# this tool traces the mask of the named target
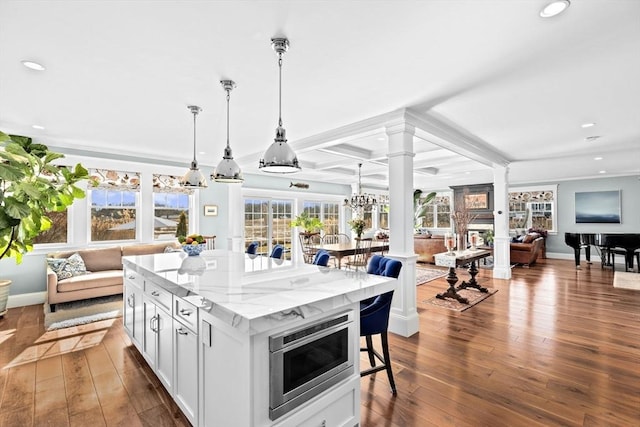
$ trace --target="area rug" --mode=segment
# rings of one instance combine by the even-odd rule
[[[420,285],[436,279],[447,275],[447,270],[434,269],[430,268],[418,267],[416,269],[416,285]]]
[[[109,296],[57,304],[55,313],[50,312],[49,304],[45,303],[44,306],[45,315],[44,322],[45,329],[49,331],[74,326],[85,324],[118,317],[122,315],[123,304],[122,295]]]
[[[457,293],[463,297],[468,299],[469,303],[465,304],[461,303],[456,300],[450,298],[440,299],[435,296],[422,302],[456,311],[462,312],[470,308],[484,300],[498,291],[497,289],[487,288],[489,292],[484,293],[472,288],[470,289],[466,289],[458,290]],[[444,292],[447,289],[443,289]]]
[[[640,274],[632,272],[624,272],[616,271],[614,274],[613,286],[616,288],[630,289],[635,290],[640,290]]]

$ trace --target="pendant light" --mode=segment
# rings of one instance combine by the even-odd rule
[[[220,162],[210,177],[216,182],[227,183],[243,183],[243,178],[242,173],[240,168],[233,158],[229,140],[229,113],[230,91],[234,89],[237,85],[231,80],[221,80],[220,83],[227,94],[226,98],[227,102],[227,144],[224,153],[223,158]]]
[[[259,163],[259,168],[265,172],[274,173],[293,173],[298,172],[302,169],[299,165],[297,157],[291,147],[287,144],[286,131],[282,126],[281,110],[282,92],[282,56],[288,50],[289,42],[287,38],[271,38],[272,47],[278,55],[279,77],[279,117],[275,140],[266,151]]]
[[[200,171],[198,168],[198,163],[196,159],[196,118],[198,114],[202,109],[197,106],[188,106],[187,108],[193,113],[194,127],[193,159],[190,168],[187,172],[181,179],[180,183],[183,187],[196,189],[203,188],[207,188],[207,184],[205,176]]]

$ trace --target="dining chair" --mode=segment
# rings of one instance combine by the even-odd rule
[[[282,245],[278,244],[276,244],[273,248],[271,253],[270,256],[271,258],[282,259],[284,254],[284,248]]]
[[[205,240],[206,245],[205,246],[205,250],[214,250],[215,248],[215,240],[216,236],[214,235],[210,236],[203,236],[203,237]]]
[[[322,245],[329,244],[333,244],[350,243],[351,240],[349,236],[343,233],[339,233],[337,234],[327,234],[323,236],[322,241]],[[336,257],[330,254],[330,260],[328,261],[333,261],[334,268],[338,268],[338,262]]]
[[[304,263],[312,263],[315,254],[317,249],[321,242],[321,237],[319,233],[299,233],[299,239],[303,253]]]
[[[353,255],[347,260],[346,265],[349,269],[352,267],[359,268],[361,267],[366,268],[368,263],[371,252],[372,238],[363,238],[359,239],[356,239],[356,247]]]
[[[252,242],[247,246],[246,253],[249,254],[255,254],[257,253],[258,245],[259,247],[258,242],[254,242],[256,241]]]
[[[327,268],[330,257],[330,254],[326,251],[322,250],[320,250],[315,254],[312,264],[322,266]]]
[[[389,320],[390,309],[394,290],[360,302],[360,336],[365,337],[366,347],[360,348],[360,351],[367,351],[371,367],[360,372],[361,377],[367,375],[383,370],[386,370],[393,395],[397,395],[397,392],[391,366],[390,359],[387,333]],[[402,267],[402,262],[378,255],[374,255],[371,259],[366,273],[389,277],[398,278]],[[382,348],[382,355],[374,348],[373,344],[372,335],[379,334]],[[376,358],[382,364],[376,366]]]

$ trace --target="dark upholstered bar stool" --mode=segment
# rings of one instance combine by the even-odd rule
[[[385,293],[361,302],[360,307],[360,336],[365,337],[366,347],[359,349],[368,353],[371,368],[365,370],[361,370],[360,377],[384,370],[386,370],[393,395],[397,395],[397,392],[391,366],[389,353],[387,331],[391,304],[393,296],[393,291]],[[388,277],[398,278],[402,265],[399,261],[377,255],[374,255],[370,261],[367,272],[371,274],[375,274]],[[380,334],[382,349],[382,355],[373,348],[372,335]],[[383,364],[376,366],[376,358]]]

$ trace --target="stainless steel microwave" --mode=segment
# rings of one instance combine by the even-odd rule
[[[353,312],[349,311],[327,317],[311,324],[269,337],[270,365],[270,379],[269,418],[274,420],[345,379],[354,374],[354,351],[355,329],[353,319]]]

